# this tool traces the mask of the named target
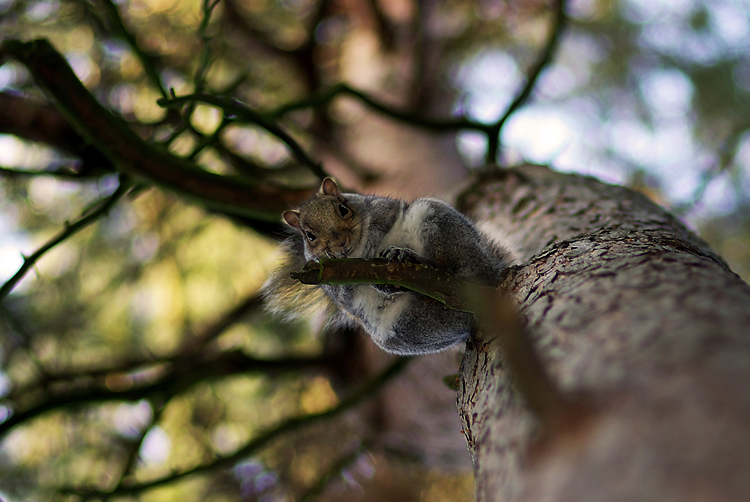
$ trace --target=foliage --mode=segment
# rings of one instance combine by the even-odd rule
[[[327,169],[317,152],[340,149],[353,125],[350,104],[428,135],[449,134],[469,165],[523,158],[594,173],[641,189],[701,227],[740,274],[750,278],[747,208],[750,190],[749,67],[750,21],[732,16],[743,2],[708,0],[690,6],[638,1],[520,2],[360,2],[356,8],[335,3],[254,0],[36,1],[9,1],[0,4],[0,175],[0,262],[2,275],[0,337],[3,448],[0,452],[0,496],[7,499],[94,499],[277,500],[339,494],[381,472],[402,479],[377,456],[372,432],[352,412],[407,364],[401,361],[364,377],[347,370],[347,349],[313,333],[315,325],[282,323],[263,314],[257,291],[274,263],[279,211],[303,199]],[[351,45],[366,44],[369,36],[377,37],[382,65],[391,58],[407,69],[411,91],[395,92],[392,73],[364,89],[345,79]],[[408,488],[438,501],[436,474],[428,471]],[[465,476],[444,480],[447,501],[466,496]],[[450,116],[429,97],[451,95]],[[50,61],[67,61],[75,74]],[[379,174],[356,170],[363,180]],[[51,43],[21,44],[42,37]]]

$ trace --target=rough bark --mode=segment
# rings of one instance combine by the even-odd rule
[[[638,193],[583,177],[560,174],[539,166],[527,166],[505,172],[489,174],[464,193],[458,205],[513,248],[520,261],[504,284],[514,299],[542,360],[562,390],[583,405],[584,412],[553,427],[541,427],[515,390],[496,342],[477,338],[468,343],[461,370],[458,404],[477,479],[478,501],[519,500],[658,500],[662,501],[745,500],[750,490],[750,313],[750,288],[701,240],[670,215]]]

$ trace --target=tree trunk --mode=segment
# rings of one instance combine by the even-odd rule
[[[579,176],[559,174],[535,165],[487,175],[463,194],[458,206],[511,247],[521,262],[504,282],[551,377],[566,395],[586,404],[586,412],[556,428],[542,427],[514,389],[496,341],[471,340],[462,363],[458,403],[476,474],[478,500],[630,501],[635,500],[684,501],[747,500],[750,484],[750,288],[698,238],[673,217],[638,193]]]

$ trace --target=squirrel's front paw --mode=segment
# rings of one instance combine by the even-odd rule
[[[387,260],[401,263],[408,262],[414,262],[418,261],[418,256],[411,250],[406,248],[390,247],[380,253],[379,257]]]

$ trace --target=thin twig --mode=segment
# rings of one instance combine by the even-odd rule
[[[211,63],[211,47],[210,45],[211,37],[207,34],[214,8],[220,3],[220,0],[203,0],[202,13],[202,19],[198,30],[201,40],[202,47],[199,64],[194,75],[193,80],[195,88],[195,92],[201,92],[205,87],[205,83],[206,74]]]
[[[27,177],[50,176],[72,180],[89,180],[100,177],[99,175],[89,174],[79,174],[73,167],[63,164],[59,165],[53,165],[41,170],[34,170],[0,167],[0,176],[7,178]]]
[[[319,479],[297,498],[301,502],[309,502],[313,500],[322,493],[334,478],[356,462],[367,449],[366,441],[358,444],[356,448],[333,463]]]
[[[168,396],[157,406],[155,402],[157,400],[152,398],[150,404],[153,411],[153,415],[148,426],[144,427],[140,434],[129,446],[129,450],[126,455],[126,461],[115,485],[111,492],[114,493],[120,488],[131,473],[137,464],[138,457],[144,441],[149,432],[154,428],[159,421],[172,396]],[[104,495],[100,502],[104,502],[109,499],[111,495]]]
[[[12,401],[21,396],[32,395],[44,387],[55,385],[105,379],[108,375],[131,374],[178,365],[184,366],[184,361],[190,361],[196,368],[205,362],[205,358],[198,357],[200,352],[211,341],[219,336],[244,316],[261,307],[262,303],[260,295],[256,293],[247,297],[198,334],[184,335],[186,340],[174,355],[166,357],[158,357],[136,358],[116,361],[108,360],[106,364],[75,369],[49,371],[44,369],[43,380],[32,382],[23,386],[15,387],[7,399]],[[246,357],[242,363],[229,351],[220,356],[216,356],[217,361],[225,358],[221,364],[225,366],[231,362],[235,368],[267,365],[269,361]],[[306,366],[319,360],[279,359],[271,366],[264,366],[269,370],[273,369],[280,370],[285,363],[289,368]],[[10,323],[18,323],[0,303],[0,310]],[[25,330],[14,324],[14,330],[24,336]],[[27,344],[31,337],[27,335],[22,337]]]
[[[566,7],[567,0],[557,0],[554,22],[551,28],[550,35],[536,61],[528,70],[526,81],[499,120],[493,124],[488,134],[488,145],[486,162],[490,165],[495,163],[500,153],[500,132],[507,121],[517,109],[526,103],[535,87],[542,71],[551,61],[567,22]]]
[[[101,200],[97,205],[98,207],[74,222],[66,224],[63,230],[28,257],[24,256],[23,263],[17,272],[0,287],[0,302],[10,293],[25,275],[45,253],[108,213],[112,206],[130,190],[132,184],[122,179],[117,189],[109,196]]]
[[[93,372],[81,375],[82,378],[88,377],[95,382],[86,385],[72,386],[64,391],[58,392],[27,408],[14,412],[12,416],[0,424],[0,438],[16,426],[53,410],[74,408],[87,405],[116,401],[134,401],[159,396],[182,393],[201,382],[208,382],[243,373],[255,373],[274,374],[297,371],[304,369],[317,369],[324,370],[330,366],[330,358],[326,356],[308,357],[292,357],[277,359],[260,359],[247,356],[240,349],[215,355],[204,356],[200,354],[192,358],[181,355],[168,359],[153,362],[150,366],[129,368],[122,373],[113,368],[109,371]],[[113,381],[122,381],[124,390],[115,390],[111,387]],[[144,374],[149,369],[157,375],[151,379],[147,376],[139,375],[137,370]]]
[[[158,100],[157,104],[164,107],[175,107],[186,103],[201,102],[216,106],[223,110],[225,114],[234,117],[236,122],[252,123],[259,126],[278,138],[287,146],[297,161],[306,166],[321,179],[325,178],[327,175],[320,164],[312,159],[298,142],[275,122],[264,115],[240,103],[236,100],[203,93],[198,93],[190,95]]]
[[[167,97],[167,92],[163,85],[157,67],[161,65],[159,58],[143,50],[137,41],[135,35],[128,30],[119,12],[117,5],[111,0],[100,0],[106,11],[108,19],[114,29],[114,33],[120,36],[130,47],[136,57],[140,62],[146,74],[149,78],[154,86],[159,90],[163,97]]]
[[[206,328],[201,333],[187,339],[180,351],[181,354],[194,354],[199,352],[205,348],[208,343],[215,339],[242,318],[252,312],[261,308],[263,304],[263,299],[261,293],[257,293],[248,296],[229,311],[224,314],[220,319]]]

